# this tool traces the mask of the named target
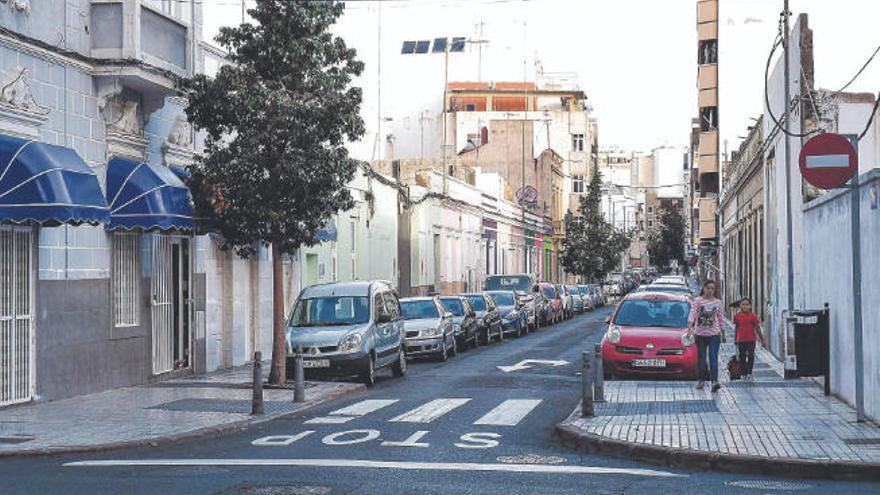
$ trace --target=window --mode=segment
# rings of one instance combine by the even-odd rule
[[[447,38],[435,38],[433,44],[432,53],[443,53],[446,52]]]
[[[113,235],[112,252],[112,288],[114,319],[114,327],[136,326],[139,324],[140,268],[140,241],[141,237],[139,233],[118,232]]]
[[[653,213],[654,208],[652,207],[654,206],[649,206],[647,207],[647,211],[649,214]]]
[[[476,111],[476,105],[473,103],[468,103],[466,104],[465,105],[465,110],[471,112]]]
[[[572,151],[584,151],[584,134],[572,134]]]
[[[710,40],[702,40],[699,44],[699,55],[698,53],[699,64],[716,64],[718,60],[717,55],[718,39],[712,39]]]
[[[573,193],[584,193],[584,175],[572,175],[573,185]]]
[[[350,249],[352,253],[356,252],[356,223],[353,218],[350,222]]]
[[[187,24],[190,22],[190,5],[189,0],[143,0],[143,5],[147,6],[168,16]]]
[[[647,222],[648,228],[652,228],[653,226],[653,222],[652,220],[648,220],[648,224]]]

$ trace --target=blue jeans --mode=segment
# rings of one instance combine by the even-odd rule
[[[720,335],[708,336],[695,335],[695,340],[698,353],[698,376],[700,380],[714,382],[718,381],[718,357],[721,340]]]

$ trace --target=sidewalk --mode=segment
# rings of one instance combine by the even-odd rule
[[[624,457],[672,466],[814,478],[880,479],[880,428],[874,423],[856,423],[854,409],[832,397],[824,397],[822,388],[809,379],[782,380],[782,366],[766,350],[758,349],[753,383],[730,382],[723,365],[722,389],[714,395],[707,390],[696,390],[693,382],[631,381],[605,381],[605,403],[595,405],[596,417],[581,418],[580,408],[556,428],[556,435],[566,443],[591,452]],[[733,344],[724,344],[719,362],[725,364],[734,349]]]
[[[251,365],[205,375],[187,377],[56,401],[0,409],[0,456],[25,455],[98,450],[141,445],[155,445],[159,443],[214,434],[269,420],[305,409],[363,389],[363,385],[337,382],[306,382],[306,403],[292,403],[293,389],[264,389],[265,416],[250,416],[252,372]],[[269,368],[267,363],[262,367],[267,377]]]

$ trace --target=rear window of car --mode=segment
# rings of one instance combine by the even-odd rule
[[[646,286],[642,288],[642,291],[647,292],[661,292],[684,293],[690,293],[689,289],[681,286],[655,286]]]
[[[461,300],[457,298],[441,298],[442,303],[446,309],[456,316],[460,316],[464,315],[464,309]]]
[[[687,321],[690,311],[690,304],[686,302],[663,300],[624,300],[615,316],[613,323],[617,325],[626,326],[654,327],[687,328]]]
[[[500,306],[511,306],[515,305],[514,295],[510,293],[490,293],[490,297],[492,297],[496,304]]]
[[[550,299],[554,299],[555,297],[554,289],[550,287],[543,287],[542,290],[545,296]]]
[[[420,300],[418,301],[401,301],[401,306],[404,320],[439,318],[439,312],[433,300]]]
[[[568,287],[567,292],[571,295],[579,295],[579,290],[575,287]]]

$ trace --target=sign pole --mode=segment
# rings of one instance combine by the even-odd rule
[[[854,332],[853,336],[855,375],[855,394],[856,416],[857,422],[865,422],[864,405],[864,390],[863,375],[864,371],[862,304],[861,258],[859,174],[857,170],[853,176],[850,187],[851,191],[851,222],[852,256],[853,311]]]

